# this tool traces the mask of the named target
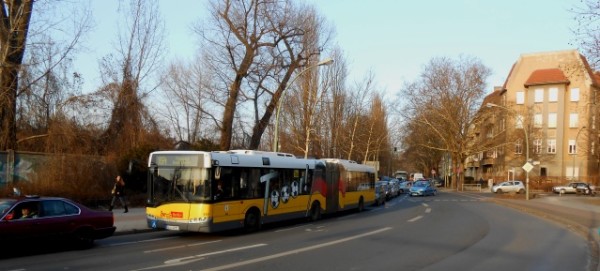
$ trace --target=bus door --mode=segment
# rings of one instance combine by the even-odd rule
[[[325,177],[326,175],[327,190],[328,192],[326,198],[327,213],[336,213],[339,209],[339,186],[338,182],[340,178],[340,167],[337,163],[332,163],[326,162],[326,172]]]
[[[260,183],[264,183],[265,190],[264,192],[263,215],[267,217],[270,205],[279,204],[279,195],[277,190],[272,188],[272,182],[275,183],[272,179],[278,178],[280,172],[271,172],[264,175],[260,176]]]

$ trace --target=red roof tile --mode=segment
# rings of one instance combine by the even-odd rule
[[[569,84],[570,82],[568,79],[560,69],[542,69],[533,71],[530,76],[524,85],[527,87],[535,85],[552,84]]]

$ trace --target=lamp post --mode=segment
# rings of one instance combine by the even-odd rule
[[[285,89],[284,89],[281,97],[277,104],[276,116],[275,125],[275,131],[273,151],[275,152],[279,151],[279,134],[278,130],[279,122],[280,110],[283,98],[285,94]],[[334,61],[333,59],[329,58],[326,59],[321,61],[314,65],[306,67],[305,69],[300,72],[292,79],[288,85],[292,85],[295,80],[310,69],[325,65],[329,65],[333,63]]]
[[[526,156],[526,161],[524,166],[528,164],[529,162],[529,148],[528,131],[527,126],[524,124],[522,119],[519,119],[519,120],[523,126],[524,136],[525,134]],[[517,116],[519,116],[519,114],[514,110],[510,108],[492,103],[487,103],[486,105],[488,108],[493,107],[497,107],[505,110]],[[526,172],[526,200],[529,200],[529,170],[524,169]]]
[[[572,175],[574,181],[575,179],[575,171],[577,156],[577,144],[578,138],[582,130],[583,130],[587,127],[585,125],[581,127],[576,135],[575,142],[575,146],[573,154],[573,159]]]

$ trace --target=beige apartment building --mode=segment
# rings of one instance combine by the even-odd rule
[[[597,92],[600,87],[600,76],[591,69],[586,59],[576,50],[523,54],[515,62],[503,86],[497,87],[484,100],[478,115],[479,121],[472,131],[473,144],[480,147],[480,152],[469,157],[465,162],[465,176],[486,180],[493,179],[497,182],[509,178],[525,180],[525,170],[521,167],[525,166],[527,155],[533,168],[529,171],[530,182],[562,182],[573,179],[597,183],[600,161],[597,115],[599,111],[598,105]]]

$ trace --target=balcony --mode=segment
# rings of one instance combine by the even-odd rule
[[[495,161],[495,158],[489,157],[487,157],[482,160],[481,164],[485,166],[486,165],[493,165]]]

